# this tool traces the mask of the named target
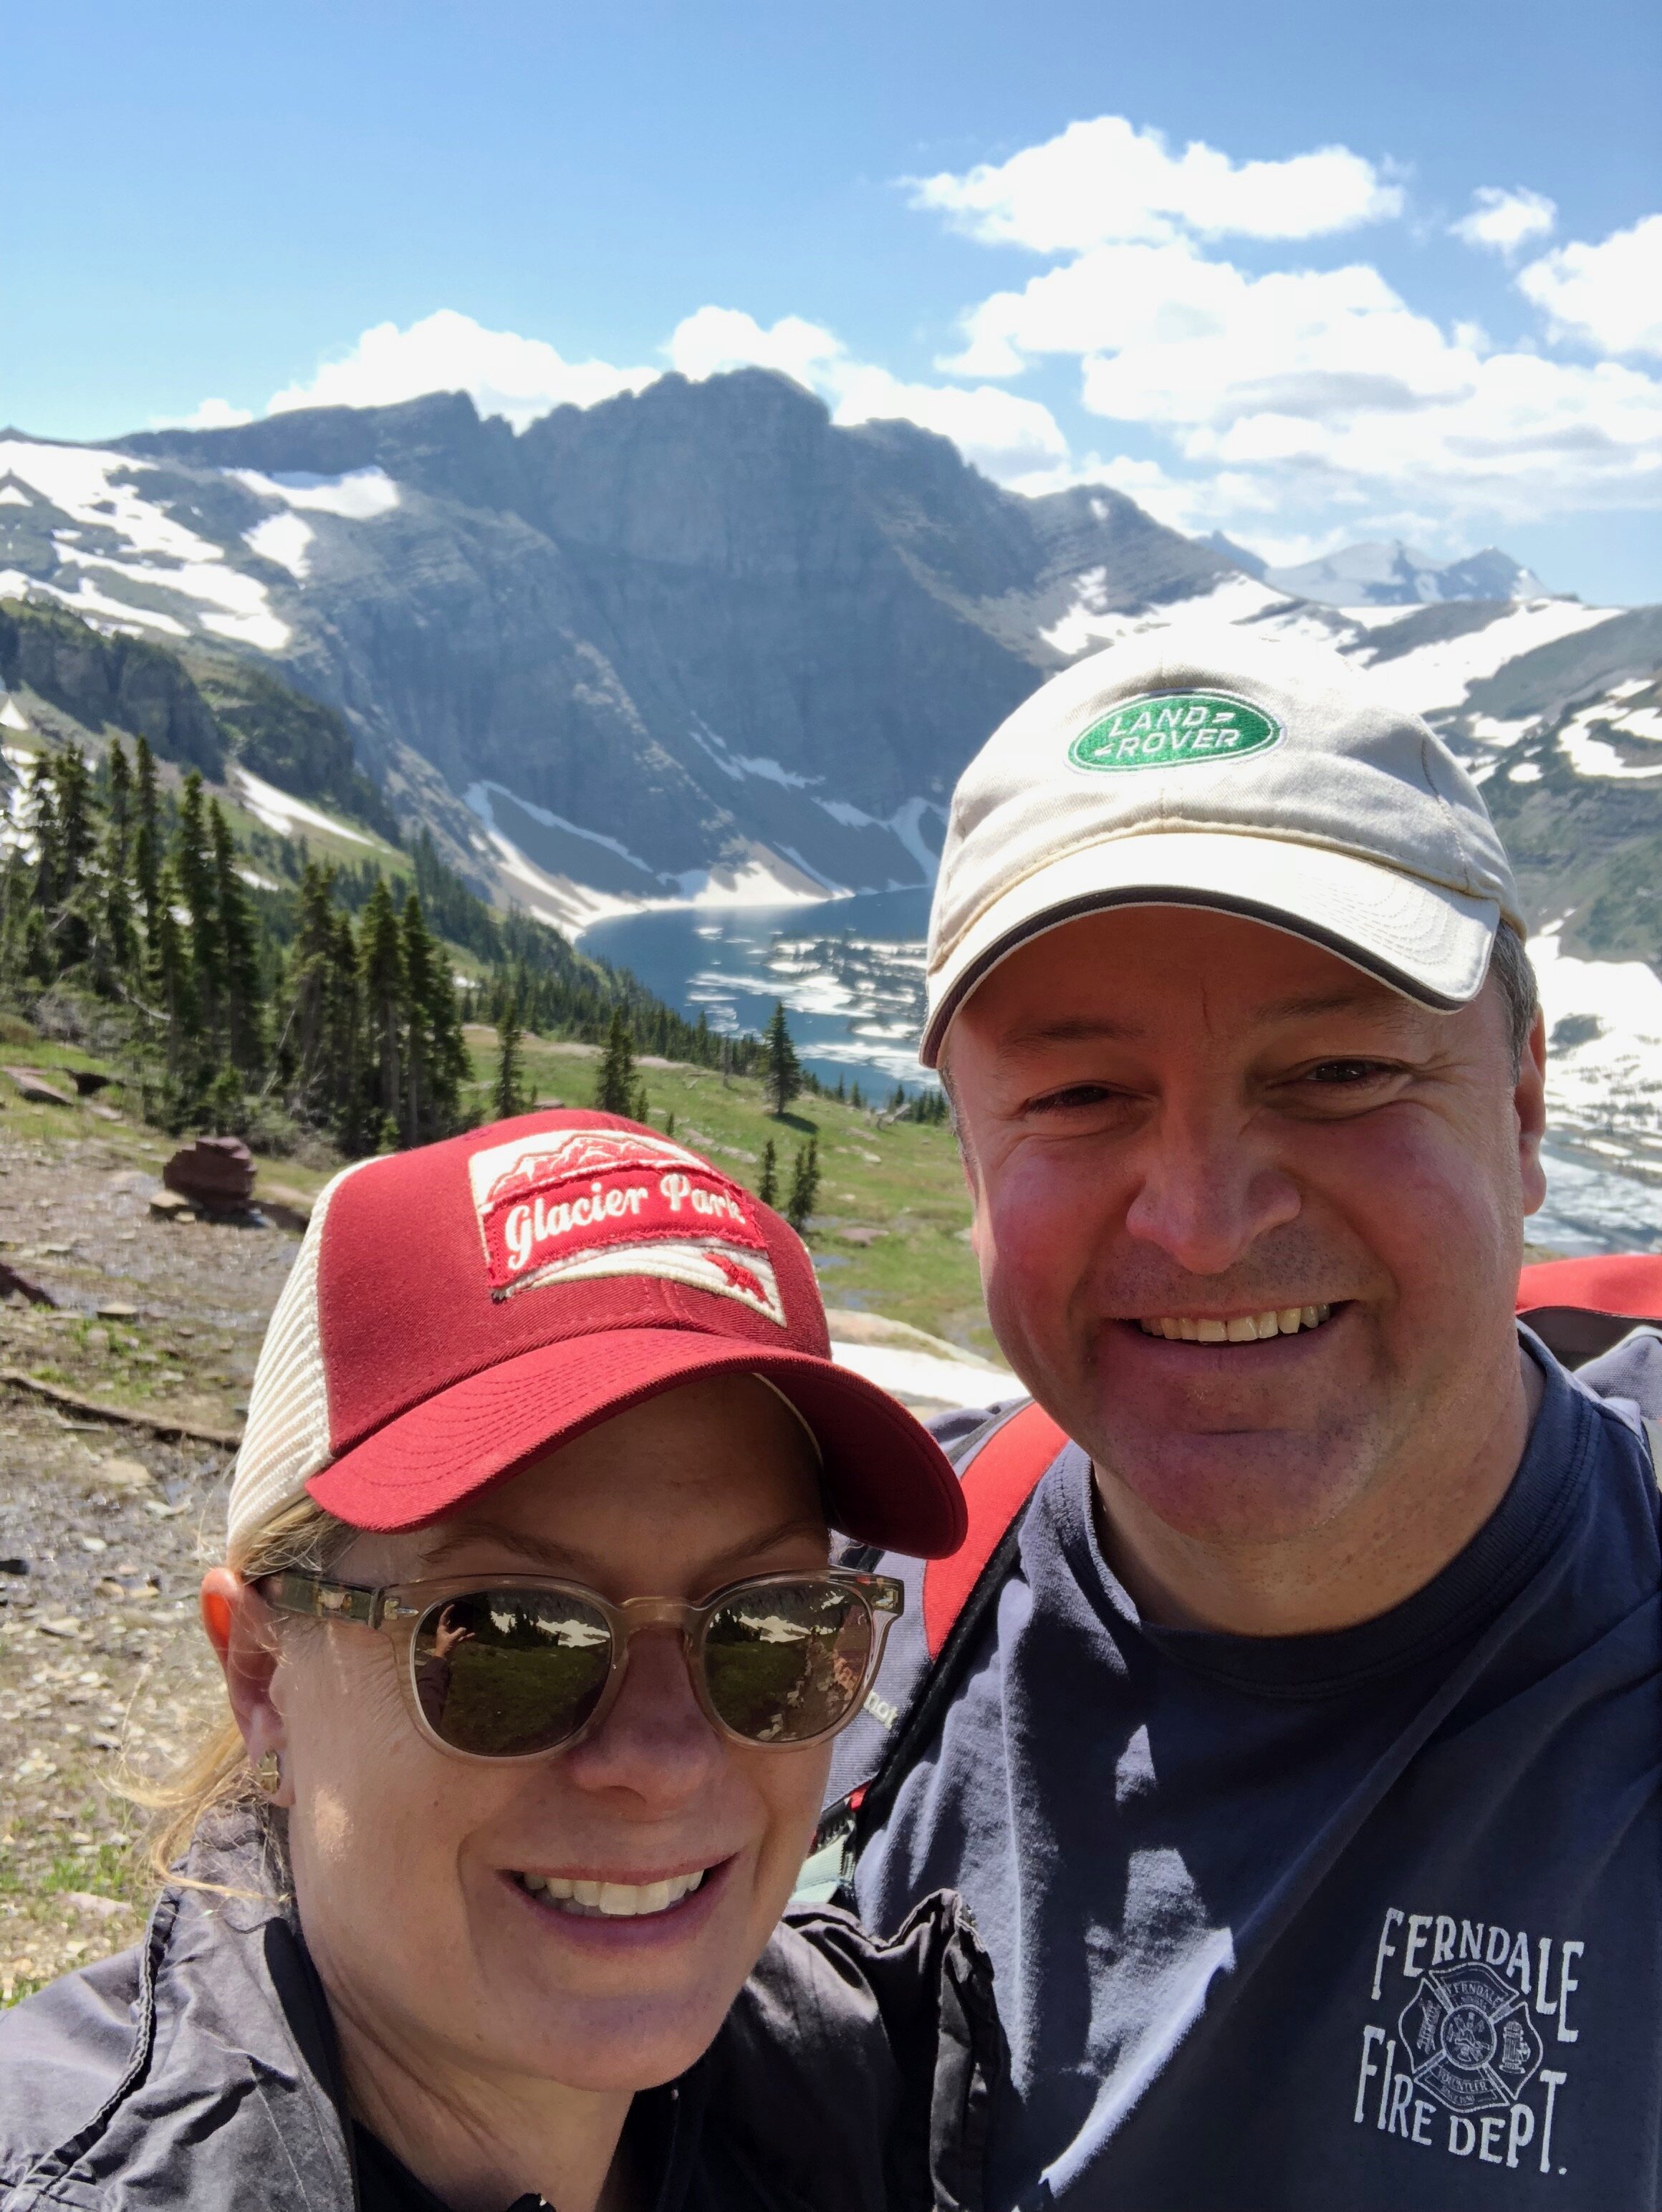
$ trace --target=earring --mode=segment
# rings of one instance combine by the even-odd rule
[[[280,1759],[275,1752],[269,1752],[251,1767],[254,1784],[260,1795],[269,1799],[274,1797],[281,1786],[282,1774]]]

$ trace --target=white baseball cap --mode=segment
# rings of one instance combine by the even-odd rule
[[[1443,1011],[1467,1004],[1482,988],[1499,921],[1525,931],[1511,867],[1478,790],[1451,751],[1415,713],[1384,702],[1374,684],[1324,644],[1271,640],[1208,625],[1116,645],[1055,677],[1008,718],[966,769],[955,788],[933,906],[928,960],[928,1017],[919,1058],[934,1067],[954,1013],[997,963],[1032,937],[1084,914],[1120,904],[1193,904],[1243,915],[1318,943],[1409,996]]]

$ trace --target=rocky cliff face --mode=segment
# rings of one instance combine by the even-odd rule
[[[1231,568],[1108,490],[1025,501],[969,469],[948,442],[900,423],[837,430],[818,401],[779,376],[744,371],[696,386],[677,377],[587,410],[560,409],[517,436],[453,394],[380,410],[295,412],[230,431],[150,433],[119,441],[133,496],[216,548],[228,568],[255,587],[239,638],[342,711],[394,803],[428,819],[472,866],[521,865],[520,896],[569,900],[561,878],[608,898],[877,886],[927,877],[953,778],[985,733],[1066,653],[1042,635],[1088,585],[1099,605],[1132,611],[1213,586]],[[74,538],[32,508],[27,518],[41,581],[126,596],[158,581]]]
[[[694,385],[677,376],[589,409],[561,408],[517,434],[454,393],[386,408],[291,412],[233,430],[148,432],[96,450],[0,436],[0,593],[76,611],[106,633],[100,683],[146,682],[139,636],[181,650],[227,718],[226,655],[276,672],[338,714],[384,802],[484,890],[571,928],[618,904],[662,899],[774,899],[928,879],[953,780],[989,731],[1054,667],[1119,637],[1196,613],[1331,641],[1393,697],[1432,716],[1492,784],[1540,899],[1592,908],[1619,850],[1652,838],[1650,777],[1662,774],[1649,683],[1662,660],[1656,617],[1547,598],[1503,555],[1435,572],[1399,546],[1354,548],[1296,596],[1249,552],[1178,537],[1112,489],[1090,485],[1032,501],[1001,491],[966,465],[949,442],[900,422],[835,428],[819,401],[779,376],[748,370]],[[376,805],[327,726],[288,716],[254,768],[280,787],[374,820]],[[1568,808],[1603,857],[1592,877],[1549,849]]]

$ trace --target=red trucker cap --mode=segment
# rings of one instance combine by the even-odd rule
[[[662,1390],[703,1376],[755,1374],[776,1386],[799,1411],[820,1445],[829,1519],[853,1539],[925,1558],[951,1553],[965,1532],[962,1492],[948,1462],[924,1427],[877,1386],[832,1364],[823,1306],[807,1249],[781,1217],[695,1152],[648,1128],[599,1111],[559,1110],[527,1115],[450,1139],[348,1167],[321,1194],[262,1347],[228,1505],[232,1538],[304,1493],[351,1527],[397,1531],[426,1524],[584,1430]]]

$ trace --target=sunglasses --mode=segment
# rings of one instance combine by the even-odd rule
[[[819,1572],[761,1576],[731,1583],[700,1604],[645,1596],[615,1604],[584,1587],[534,1575],[482,1583],[478,1578],[441,1579],[368,1589],[290,1571],[267,1576],[256,1587],[278,1612],[356,1623],[387,1634],[408,1647],[401,1677],[417,1728],[441,1749],[475,1759],[533,1759],[572,1747],[605,1718],[622,1685],[630,1637],[645,1628],[670,1627],[679,1633],[697,1703],[719,1733],[744,1745],[794,1749],[835,1735],[857,1715],[879,1668],[889,1626],[904,1608],[904,1587],[898,1579],[831,1568]]]

